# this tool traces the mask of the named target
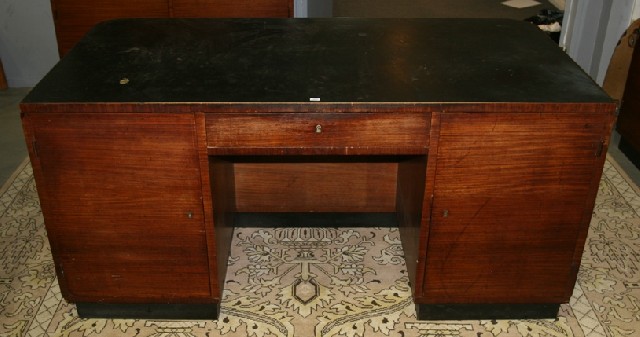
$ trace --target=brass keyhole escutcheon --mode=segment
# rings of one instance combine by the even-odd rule
[[[322,126],[319,124],[315,126],[315,132],[318,133],[322,133]]]

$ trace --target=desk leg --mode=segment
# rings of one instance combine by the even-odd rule
[[[404,255],[413,295],[415,300],[418,285],[417,280],[417,270],[419,255],[422,208],[424,194],[424,190],[426,162],[426,156],[420,156],[403,161],[398,164],[396,204],[399,230],[403,247]]]
[[[209,158],[209,170],[211,183],[213,215],[214,223],[216,259],[219,290],[221,294],[224,287],[224,283],[227,267],[227,262],[229,257],[235,221],[235,199],[234,172],[233,163],[216,157]]]

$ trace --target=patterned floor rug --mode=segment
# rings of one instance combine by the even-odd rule
[[[120,336],[153,337],[240,336],[245,337],[280,336],[297,337],[326,336],[517,337],[574,337],[615,337],[640,336],[640,192],[621,175],[615,163],[607,160],[579,277],[571,303],[562,306],[558,320],[449,321],[443,322],[417,321],[409,290],[398,232],[391,228],[236,228],[226,282],[221,317],[216,321],[176,321],[79,319],[74,306],[60,297],[30,165],[24,164],[0,193],[0,336]]]

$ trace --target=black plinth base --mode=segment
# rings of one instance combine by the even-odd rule
[[[83,318],[115,318],[138,319],[170,319],[193,320],[217,320],[219,313],[219,304],[122,304],[100,303],[76,303],[78,315]]]
[[[556,318],[557,316],[560,304],[416,304],[417,315],[419,320],[473,320],[482,319],[486,320],[493,319],[533,319]]]
[[[640,169],[640,153],[627,141],[626,141],[624,137],[622,137],[618,146],[618,147],[626,156],[636,167],[636,168]]]
[[[276,227],[378,227],[397,227],[397,213],[372,213],[350,212],[337,213],[333,212],[280,212],[260,213],[242,212],[235,214],[235,220],[234,227],[267,227],[271,228]]]

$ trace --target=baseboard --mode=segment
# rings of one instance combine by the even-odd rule
[[[416,309],[417,315],[419,320],[471,320],[512,319],[535,319],[556,318],[558,313],[560,304],[417,304]]]
[[[90,303],[85,302],[76,304],[78,315],[82,318],[101,318],[152,319],[163,319],[196,320],[217,320],[220,308],[218,304],[124,304],[102,303]]]

